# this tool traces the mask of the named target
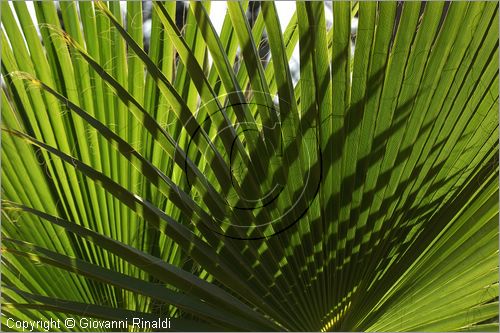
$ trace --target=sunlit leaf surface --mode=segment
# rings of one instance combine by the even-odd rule
[[[60,319],[61,325],[50,330],[101,331],[187,330],[276,331],[498,331],[498,38],[498,2],[289,2],[289,23],[278,14],[284,3],[265,2],[191,3],[162,2],[43,1],[31,3],[1,1],[2,69],[2,331],[23,331],[15,323]],[[152,322],[169,319],[168,327],[143,327],[134,318]],[[75,318],[76,326],[67,325],[67,318]]]

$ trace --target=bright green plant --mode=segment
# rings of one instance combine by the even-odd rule
[[[102,327],[82,327],[78,319],[120,320],[170,318],[172,330],[435,331],[468,330],[498,330],[498,2],[384,2],[332,2],[333,24],[327,26],[324,2],[296,2],[296,13],[282,32],[274,2],[263,2],[255,22],[249,23],[245,12],[249,2],[229,2],[221,33],[216,32],[209,18],[210,3],[190,2],[184,27],[176,26],[175,2],[154,3],[149,48],[144,52],[141,2],[129,1],[123,18],[119,2],[60,2],[62,19],[58,18],[55,2],[34,2],[39,33],[24,2],[2,2],[2,310],[2,330],[21,330],[11,327],[14,321],[77,318],[76,330],[107,330]],[[300,51],[300,79],[294,84],[288,63],[296,44]],[[359,18],[353,55],[351,47],[351,19]],[[262,41],[269,43],[270,56],[262,62],[258,52]]]

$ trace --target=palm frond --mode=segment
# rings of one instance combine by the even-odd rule
[[[11,323],[76,318],[76,325],[62,330],[155,330],[135,325],[134,318],[150,321],[168,320],[166,330],[299,331],[498,331],[498,2],[290,2],[294,13],[284,26],[276,2],[229,2],[219,31],[211,20],[211,3],[194,1],[183,7],[174,2],[152,2],[150,28],[144,27],[146,2],[47,2],[1,2],[2,73],[2,330],[20,330]],[[295,73],[289,62],[298,47],[299,70]],[[120,322],[120,327],[104,326]]]

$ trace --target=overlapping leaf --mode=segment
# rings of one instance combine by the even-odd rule
[[[254,21],[247,17],[248,2],[229,3],[220,33],[210,21],[210,3],[191,2],[182,13],[173,2],[153,2],[150,41],[143,44],[143,3],[130,1],[124,15],[119,2],[60,2],[61,20],[54,2],[33,2],[39,27],[35,27],[25,2],[2,4],[2,254],[2,326],[5,331],[8,317],[24,320],[63,319],[70,314],[110,320],[136,316],[147,318],[172,317],[175,330],[429,331],[498,330],[498,4],[493,2],[332,2],[296,2],[296,13],[283,32],[275,2],[263,2]],[[295,85],[288,63],[295,47],[299,47],[300,77]],[[270,46],[266,60],[260,58],[262,44]],[[355,35],[350,31],[353,19],[359,21]]]

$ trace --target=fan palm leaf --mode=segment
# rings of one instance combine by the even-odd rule
[[[59,2],[61,18],[55,2],[33,2],[34,17],[25,2],[1,2],[2,38],[2,329],[23,330],[22,323],[60,319],[62,330],[155,330],[135,323],[134,317],[151,322],[169,319],[167,330],[334,331],[498,331],[498,2],[477,2],[296,2],[290,23],[282,27],[277,3],[228,2],[220,30],[213,25],[210,2],[191,2],[180,12],[174,2],[152,2],[150,38],[145,41],[143,2],[129,1],[123,9],[119,2]],[[291,70],[290,58],[298,47],[299,72]],[[75,326],[64,326],[69,318],[76,318]],[[353,34],[352,20],[358,21]],[[249,20],[248,7],[255,16]]]

